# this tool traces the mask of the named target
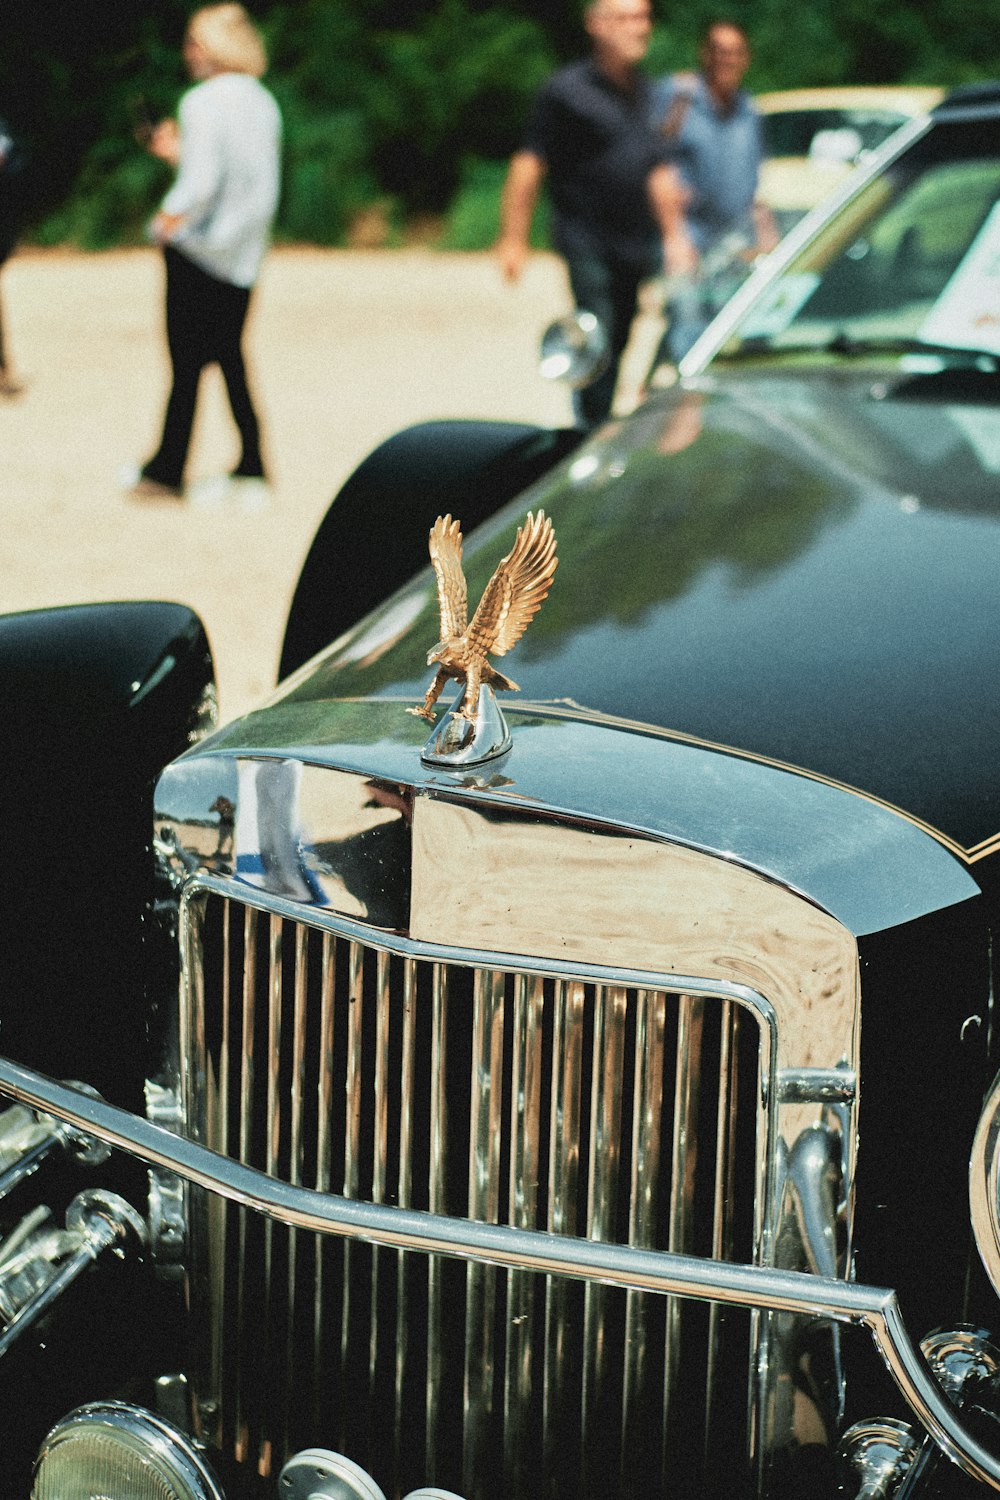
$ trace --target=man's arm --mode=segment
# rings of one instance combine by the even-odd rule
[[[661,163],[652,169],[647,182],[647,188],[654,217],[660,229],[664,247],[664,268],[668,276],[691,274],[697,270],[699,259],[697,251],[689,235],[684,212],[689,195],[676,169],[665,163]]]
[[[755,106],[751,106],[755,120],[757,158],[754,173],[754,197],[751,210],[755,233],[754,251],[756,255],[768,254],[779,244],[780,236],[774,216],[769,206],[760,199],[759,186],[761,169],[767,153],[763,118]]]
[[[755,252],[760,255],[766,254],[775,248],[779,241],[780,237],[773,214],[769,206],[758,199],[753,203],[752,210],[756,239]]]
[[[531,222],[546,170],[545,161],[533,151],[521,150],[512,156],[502,191],[500,210],[500,233],[496,248],[505,280],[515,281],[520,277],[528,253]]]

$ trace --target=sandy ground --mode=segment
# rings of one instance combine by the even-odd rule
[[[10,357],[26,387],[17,400],[0,401],[0,576],[4,611],[124,598],[166,598],[190,604],[205,621],[215,654],[223,717],[244,712],[272,687],[288,603],[308,545],[333,495],[357,463],[382,439],[411,422],[440,417],[485,417],[565,424],[571,415],[569,393],[540,379],[535,370],[537,341],[545,323],[569,307],[561,263],[546,254],[534,258],[516,289],[503,285],[491,257],[416,251],[366,252],[283,249],[270,253],[252,310],[248,344],[274,486],[274,503],[263,513],[128,500],[120,493],[119,472],[155,447],[168,376],[161,327],[162,271],[155,250],[90,255],[20,252],[3,268],[2,295]],[[217,370],[205,376],[188,477],[192,482],[225,472],[235,460],[235,437]],[[640,320],[619,392],[625,406],[655,331],[652,318]]]

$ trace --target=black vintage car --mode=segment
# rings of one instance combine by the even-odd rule
[[[994,997],[1000,849],[1000,88],[967,89],[901,134],[761,267],[688,356],[676,381],[597,434],[437,422],[399,435],[365,461],[333,505],[306,562],[287,626],[280,688],[258,712],[213,732],[210,653],[198,620],[175,604],[130,604],[7,617],[0,626],[4,737],[0,1170],[0,1493],[37,1500],[181,1500],[462,1494],[467,1500],[649,1496],[938,1496],[1000,1487],[1000,1041]],[[461,518],[473,605],[530,512],[551,518],[560,563],[511,661],[521,692],[460,695],[418,718],[442,624],[426,538],[438,514]],[[446,635],[461,626],[455,557],[442,584]]]

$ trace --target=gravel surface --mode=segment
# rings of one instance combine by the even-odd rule
[[[3,270],[2,295],[10,357],[26,387],[20,397],[0,402],[0,570],[5,611],[124,598],[170,598],[191,605],[205,621],[215,654],[223,717],[242,713],[272,688],[285,616],[302,560],[330,500],[357,463],[381,440],[408,423],[439,417],[488,417],[562,425],[570,420],[569,394],[540,380],[535,369],[537,339],[546,323],[569,307],[561,264],[551,255],[534,256],[517,288],[505,287],[490,256],[418,251],[367,252],[278,249],[270,254],[252,307],[248,344],[273,481],[273,503],[262,512],[126,499],[120,475],[155,446],[168,377],[161,325],[162,277],[160,258],[152,249],[85,255],[21,251]],[[192,484],[225,472],[235,461],[235,436],[218,371],[206,374],[189,466]],[[655,333],[655,320],[643,318],[621,384],[624,405]]]

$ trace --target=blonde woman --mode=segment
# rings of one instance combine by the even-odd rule
[[[281,121],[277,103],[259,79],[268,65],[262,38],[241,4],[227,3],[206,6],[191,15],[184,42],[184,61],[195,85],[182,97],[177,121],[163,121],[151,132],[148,149],[177,168],[176,180],[151,225],[151,235],[163,248],[166,267],[166,332],[173,376],[159,448],[143,466],[129,493],[134,497],[180,499],[201,371],[214,361],[221,368],[241,444],[240,459],[230,478],[259,499],[266,493],[258,419],[248,385],[242,350],[242,335],[251,295],[268,242],[279,193]]]

